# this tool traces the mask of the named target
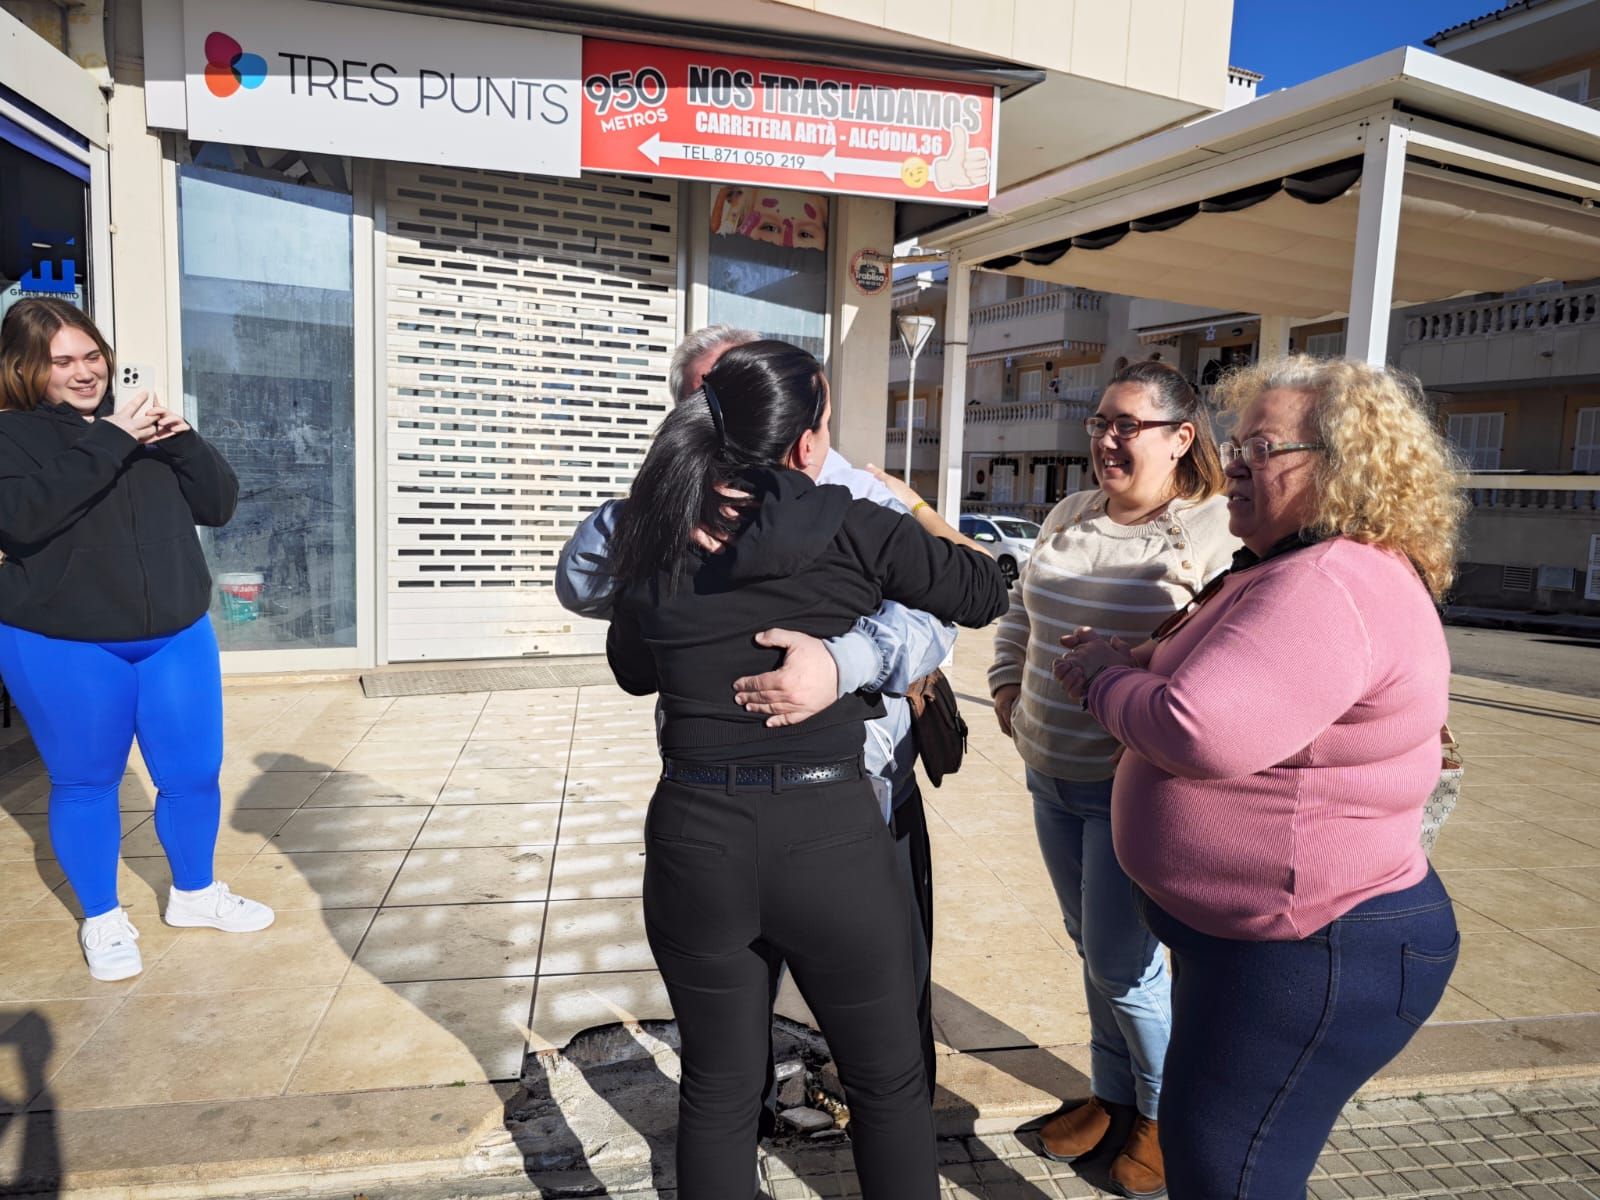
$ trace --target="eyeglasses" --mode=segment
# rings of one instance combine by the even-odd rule
[[[1084,423],[1084,428],[1091,439],[1101,438],[1109,431],[1113,432],[1118,439],[1125,441],[1136,439],[1144,429],[1174,426],[1185,424],[1183,420],[1142,421],[1130,416],[1119,416],[1112,420],[1096,415],[1087,418]]]
[[[1230,467],[1234,462],[1242,459],[1251,471],[1264,468],[1271,457],[1288,452],[1307,450],[1312,451],[1324,451],[1327,447],[1322,443],[1300,442],[1274,443],[1264,438],[1254,437],[1239,443],[1230,439],[1219,444],[1220,459],[1224,468]]]

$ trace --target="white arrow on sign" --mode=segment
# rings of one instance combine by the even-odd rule
[[[785,152],[780,162],[767,163],[743,158],[737,148],[664,141],[659,134],[653,134],[639,146],[640,152],[658,167],[664,158],[691,159],[699,161],[726,162],[744,165],[776,167],[782,169],[819,172],[832,182],[839,174],[871,177],[898,178],[902,175],[900,163],[876,160],[841,158],[831,149],[824,155],[791,155]]]

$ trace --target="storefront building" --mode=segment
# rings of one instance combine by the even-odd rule
[[[230,671],[341,668],[383,663],[596,652],[605,628],[561,611],[552,586],[558,551],[578,520],[627,487],[668,404],[668,360],[686,330],[721,321],[800,343],[825,361],[836,395],[835,439],[852,458],[882,462],[892,249],[905,224],[979,209],[1006,183],[998,130],[1002,100],[1037,89],[1051,74],[1014,59],[833,21],[868,37],[799,39],[750,14],[780,12],[791,26],[823,20],[780,3],[727,7],[728,26],[708,28],[695,8],[670,4],[634,21],[575,5],[490,14],[451,4],[377,6],[287,0],[150,0],[112,5],[109,216],[119,359],[137,364],[232,461],[242,481],[240,509],[227,529],[203,533],[218,586],[214,614]],[[1199,111],[1172,88],[1170,111]]]

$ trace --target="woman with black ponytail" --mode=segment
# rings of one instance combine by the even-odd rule
[[[732,680],[776,669],[783,651],[756,645],[755,635],[776,626],[825,638],[843,633],[887,598],[966,626],[981,627],[1006,610],[1006,582],[992,558],[925,533],[914,519],[815,481],[828,451],[829,393],[817,360],[787,343],[761,340],[726,351],[694,395],[667,416],[635,482],[611,549],[619,590],[606,649],[617,682],[633,694],[661,693],[663,771],[647,817],[644,908],[649,939],[683,1037],[678,1146],[678,1191],[697,1200],[749,1200],[768,1053],[770,963],[785,959],[834,1054],[850,1105],[852,1149],[866,1200],[933,1200],[938,1191],[933,1126],[920,1048],[906,890],[896,876],[893,842],[861,764],[864,722],[883,711],[877,695],[853,693],[800,725],[772,728],[734,702]]]

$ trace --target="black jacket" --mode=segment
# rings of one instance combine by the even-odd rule
[[[846,633],[860,616],[875,612],[885,598],[968,627],[982,627],[1008,609],[1007,585],[994,559],[927,534],[913,518],[870,501],[855,501],[843,486],[819,486],[796,471],[758,471],[749,474],[745,486],[761,499],[752,517],[727,550],[717,556],[698,553],[675,594],[667,594],[663,580],[626,587],[617,600],[608,637],[608,660],[621,687],[636,695],[660,691],[663,715],[661,747],[669,757],[705,762],[822,762],[852,758],[861,751],[864,721],[882,715],[882,699],[866,692],[848,695],[802,724],[767,730],[764,716],[748,713],[734,703],[733,680],[777,668],[784,652],[755,645],[754,636],[769,628],[784,628],[826,638]]]
[[[210,577],[194,525],[223,526],[232,516],[239,492],[236,476],[221,455],[193,431],[145,446],[106,420],[87,422],[68,406],[42,405],[33,411],[0,411],[0,622],[54,637],[87,641],[125,641],[176,633],[197,621],[211,605]]]

